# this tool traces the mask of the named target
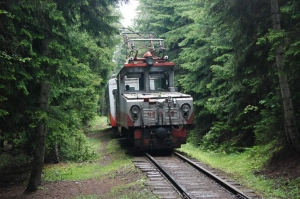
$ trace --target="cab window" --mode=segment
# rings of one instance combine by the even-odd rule
[[[150,90],[155,91],[163,91],[168,90],[169,84],[169,77],[167,73],[165,72],[161,72],[157,73],[158,72],[154,73],[150,73],[149,77],[150,83]]]

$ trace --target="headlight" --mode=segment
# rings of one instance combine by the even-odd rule
[[[183,104],[181,108],[183,112],[188,112],[190,110],[190,106],[187,104]]]
[[[146,62],[148,66],[152,66],[154,62],[153,58],[151,57],[147,57],[146,60]]]
[[[139,116],[138,115],[140,114],[138,114],[140,110],[139,106],[135,105],[134,104],[131,108],[131,115],[133,119],[133,120],[137,120]]]
[[[137,114],[139,111],[139,107],[137,105],[133,105],[131,108],[131,112],[134,114]]]

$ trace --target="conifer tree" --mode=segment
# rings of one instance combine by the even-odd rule
[[[293,106],[292,99],[289,87],[287,75],[285,74],[284,73],[283,61],[284,57],[283,48],[281,44],[279,44],[276,48],[276,62],[279,73],[279,81],[282,101],[284,114],[285,132],[286,132],[288,141],[292,147],[296,150],[299,155],[300,153],[300,137],[296,121],[295,119]],[[273,29],[278,32],[282,31],[281,30],[280,20],[279,16],[279,12],[278,1],[276,0],[271,0],[271,9],[273,24]]]
[[[82,127],[96,114],[99,97],[112,63],[113,48],[116,43],[113,38],[118,31],[113,25],[119,18],[111,15],[113,6],[119,1],[111,0],[106,1],[94,0],[88,2],[76,1],[62,1],[58,0],[48,1],[41,0],[35,1],[2,1],[0,10],[1,20],[0,26],[1,30],[1,39],[0,60],[7,64],[1,66],[2,72],[0,78],[0,100],[4,102],[0,104],[1,142],[5,139],[17,140],[23,138],[17,144],[22,147],[28,146],[28,153],[35,151],[32,170],[27,190],[35,191],[40,183],[42,166],[44,161],[45,147],[58,149],[58,138],[64,138],[61,148],[63,155],[68,154],[70,159],[74,151],[66,152],[65,146],[70,144],[66,137],[77,137],[77,146],[82,146],[83,139]],[[56,149],[55,160],[59,161],[59,155]],[[79,150],[87,150],[80,147],[75,147]],[[50,138],[47,142],[46,137]]]

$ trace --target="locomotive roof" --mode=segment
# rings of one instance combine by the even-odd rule
[[[125,93],[123,94],[125,98],[130,99],[137,99],[137,98],[141,99],[146,98],[153,99],[160,98],[164,99],[170,97],[174,98],[175,97],[182,97],[186,98],[191,97],[191,95],[185,94],[178,92],[154,92],[152,93]]]
[[[146,65],[145,61],[141,60],[138,60],[131,63],[128,63],[124,64],[125,69],[126,68],[131,67],[147,67],[147,63]],[[152,66],[153,67],[173,67],[175,66],[174,62],[167,62],[157,61],[159,62],[155,62]]]

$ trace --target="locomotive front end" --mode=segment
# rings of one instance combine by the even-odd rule
[[[192,99],[190,96],[186,96],[180,93],[169,92],[167,93],[158,93],[150,95],[143,96],[143,100],[139,107],[139,113],[138,120],[135,120],[133,133],[131,139],[135,146],[141,149],[151,149],[174,148],[180,148],[181,144],[185,144],[187,136],[188,130],[192,128],[193,124],[193,108]]]
[[[126,33],[124,35],[124,40],[130,50],[127,61],[119,72],[115,81],[117,86],[114,93],[114,98],[116,114],[116,123],[119,135],[125,137],[137,148],[141,150],[149,150],[175,148],[180,148],[181,144],[185,144],[186,142],[188,131],[193,128],[194,113],[193,110],[193,99],[190,95],[179,92],[177,92],[174,86],[174,71],[175,63],[168,61],[168,56],[164,55],[163,39],[154,39],[151,33],[149,38],[135,38],[141,36],[141,34],[130,39]],[[151,45],[148,50],[142,57],[138,57],[138,50],[135,49],[137,41],[148,41]],[[156,48],[163,55],[155,55]],[[157,42],[158,48],[155,47],[154,42]],[[131,56],[135,53],[135,56]]]
[[[128,140],[136,147],[142,150],[154,149],[179,148],[182,144],[186,143],[187,133],[193,126],[193,120],[194,116],[193,109],[193,98],[189,95],[175,91],[174,84],[174,63],[161,60],[157,58],[151,67],[143,61],[139,60],[135,63],[131,63],[125,64],[118,76],[118,88],[120,92],[120,96],[117,101],[119,120],[119,132],[127,137]]]

